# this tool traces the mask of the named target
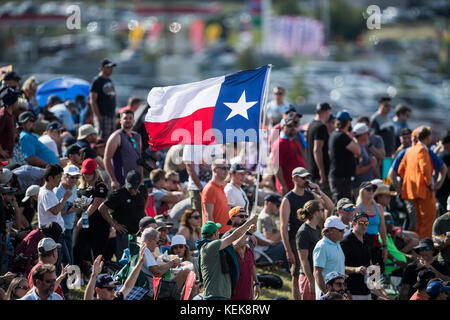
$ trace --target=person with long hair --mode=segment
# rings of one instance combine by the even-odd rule
[[[356,205],[361,210],[359,211],[367,214],[369,218],[369,225],[366,232],[367,236],[369,236],[371,240],[369,244],[371,249],[372,261],[374,263],[378,263],[381,269],[382,274],[384,271],[384,261],[386,261],[388,255],[387,246],[387,234],[384,216],[384,207],[374,201],[374,194],[377,186],[368,181],[361,183]],[[381,239],[381,245],[378,239],[378,233]]]
[[[196,251],[195,242],[196,244],[197,239],[201,238],[201,215],[198,210],[190,209],[186,209],[181,219],[180,224],[180,228],[176,234],[183,235],[186,240],[186,244],[191,251],[192,252]]]
[[[85,261],[93,262],[94,258],[101,254],[104,254],[107,244],[109,236],[110,228],[109,224],[104,220],[98,209],[107,196],[108,190],[97,168],[97,162],[93,159],[85,159],[82,164],[80,183],[78,190],[78,196],[92,197],[92,201],[88,207],[87,212],[89,216],[89,228],[82,228],[82,218],[78,219],[74,252],[74,262],[81,267],[85,265]],[[83,272],[90,275],[90,270],[83,270]]]
[[[27,279],[23,277],[15,277],[11,282],[6,292],[6,299],[4,300],[17,300],[22,298],[29,291],[30,287],[29,287]]]
[[[319,221],[323,220],[324,210],[323,204],[318,200],[311,200],[305,203],[304,207],[297,210],[298,218],[304,222],[297,232],[296,237],[297,247],[300,263],[299,288],[300,290],[301,300],[315,300],[315,282],[313,272],[313,259],[312,255],[315,245],[321,238],[321,229],[319,225]]]

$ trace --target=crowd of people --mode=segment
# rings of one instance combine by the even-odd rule
[[[429,126],[409,127],[408,120],[413,110],[405,105],[397,105],[391,118],[391,98],[379,99],[377,112],[354,119],[347,110],[336,110],[327,102],[317,104],[313,121],[301,125],[302,114],[285,100],[286,89],[276,86],[265,113],[269,161],[263,165],[256,163],[255,152],[245,152],[250,143],[231,143],[232,156],[222,156],[230,145],[176,145],[164,150],[150,150],[142,115],[150,107],[138,97],[131,97],[127,106],[117,109],[113,73],[116,63],[104,58],[98,75],[93,79],[89,96],[64,101],[56,95],[48,97],[47,106],[39,106],[36,100],[38,82],[32,76],[21,85],[21,77],[13,71],[3,77],[0,93],[0,300],[71,300],[75,284],[84,289],[84,300],[165,299],[244,300],[259,299],[263,284],[256,267],[271,266],[291,274],[292,300],[393,300],[448,300],[450,273],[450,181],[447,167],[450,163],[450,132],[436,133]]]

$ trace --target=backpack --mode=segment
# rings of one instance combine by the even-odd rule
[[[282,280],[278,275],[274,274],[262,273],[258,273],[257,276],[258,281],[261,283],[261,287],[266,287],[276,289],[281,289],[283,285],[283,281]]]

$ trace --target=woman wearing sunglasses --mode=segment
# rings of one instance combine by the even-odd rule
[[[186,240],[186,244],[189,249],[193,252],[197,250],[195,246],[197,239],[201,238],[200,236],[202,220],[201,219],[201,214],[196,210],[190,209],[186,209],[181,219],[180,224],[180,228],[177,234],[183,236]]]
[[[375,202],[374,198],[374,194],[377,188],[377,186],[368,181],[361,183],[358,199],[356,204],[360,211],[366,213],[368,216],[369,225],[366,232],[367,235],[370,239],[369,245],[371,249],[372,260],[373,264],[379,263],[381,269],[381,273],[384,273],[384,263],[386,260],[388,255],[387,246],[387,239],[386,227],[384,217],[384,211],[383,207]],[[381,243],[377,240],[380,233]]]
[[[20,299],[27,293],[30,288],[28,285],[28,280],[22,277],[15,277],[11,282],[6,292],[6,300],[16,300]]]

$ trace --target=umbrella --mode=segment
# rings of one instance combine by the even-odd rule
[[[60,77],[45,82],[38,86],[36,97],[37,103],[42,107],[46,106],[48,97],[52,95],[56,95],[63,100],[75,100],[76,96],[80,95],[84,96],[87,100],[89,94],[90,84],[88,81],[82,79],[67,77]]]

